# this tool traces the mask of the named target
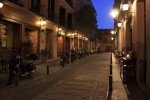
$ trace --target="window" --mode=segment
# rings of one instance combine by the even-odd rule
[[[67,18],[67,28],[71,29],[72,27],[72,14],[70,13],[68,13]]]
[[[40,6],[41,2],[40,4],[41,0],[32,0],[31,5],[31,9],[33,12],[40,13]]]
[[[0,35],[0,47],[7,47],[7,41],[6,28],[7,28],[6,25],[2,24],[0,24],[0,32],[1,30]]]
[[[59,13],[59,24],[63,26],[65,26],[65,23],[66,19],[65,21],[66,16],[66,12],[65,8],[61,7],[60,6]]]
[[[48,18],[51,18],[49,19],[54,20],[54,16],[55,4],[55,0],[49,0],[48,3]]]

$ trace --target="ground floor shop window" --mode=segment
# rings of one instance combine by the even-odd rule
[[[2,24],[0,24],[0,46],[3,47],[7,47],[7,42],[6,29],[6,25]]]

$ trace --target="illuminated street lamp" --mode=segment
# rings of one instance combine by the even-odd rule
[[[127,11],[129,9],[129,5],[127,1],[125,1],[122,6],[123,11]]]
[[[111,15],[114,19],[115,18],[118,16],[118,11],[117,10],[113,10],[112,12],[111,10]]]
[[[113,36],[112,38],[111,36],[111,40],[114,40]]]
[[[0,8],[2,8],[4,4],[1,2],[0,3]]]
[[[46,25],[46,21],[41,19],[39,19],[41,20],[37,22],[37,24],[43,26],[41,25]]]
[[[111,34],[114,35],[115,33],[115,31],[111,31]]]
[[[122,25],[123,24],[119,21],[117,25],[118,25],[119,29]]]
[[[61,26],[60,28],[59,26],[58,31],[61,32],[62,30]]]
[[[2,8],[4,4],[1,2],[0,3],[0,22],[2,22],[4,18],[4,16],[1,10],[1,8]]]

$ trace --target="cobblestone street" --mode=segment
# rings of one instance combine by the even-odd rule
[[[50,74],[46,76],[46,65],[39,65],[35,71],[34,75],[32,79],[25,79],[20,81],[18,87],[15,87],[15,85],[12,85],[8,87],[1,85],[0,94],[0,100],[105,100],[107,95],[108,85],[109,68],[110,60],[110,54],[108,53],[105,53],[101,54],[95,54],[85,58],[83,58],[80,60],[75,61],[75,62],[65,66],[65,69],[60,66],[50,66]],[[4,83],[8,82],[3,80],[3,84]]]

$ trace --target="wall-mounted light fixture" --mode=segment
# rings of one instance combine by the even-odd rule
[[[111,40],[114,40],[114,37],[111,37]]]
[[[74,34],[73,33],[69,33],[65,36],[72,38],[74,37]]]
[[[111,32],[112,36],[113,35],[116,33],[113,29]]]
[[[122,15],[123,13],[123,19],[126,20],[131,17],[131,15],[135,12],[133,11],[128,11],[129,9],[129,2],[131,2],[131,0],[130,1],[126,0],[124,0],[123,5],[122,3],[121,8],[123,11]],[[132,8],[132,10],[133,10],[133,9]]]
[[[72,33],[74,34],[74,37],[78,37],[78,33],[76,32]]]
[[[58,29],[58,32],[61,32],[62,30],[62,28],[60,26]]]
[[[1,8],[2,8],[4,4],[1,2],[0,3],[0,22],[2,22],[4,18],[4,16],[2,12],[1,13]]]
[[[77,36],[80,38],[78,39],[82,39],[83,36],[81,35]]]
[[[61,36],[61,33],[62,29],[63,28],[59,27],[58,28],[57,34]]]
[[[83,35],[82,40],[85,40],[85,37]]]
[[[72,35],[69,33],[66,35],[69,37]]]
[[[127,0],[125,0],[122,6],[122,10],[125,11],[127,11],[129,8],[129,4]]]
[[[85,37],[85,41],[88,41],[88,39],[89,38]]]
[[[122,23],[119,21],[117,24],[119,28],[122,26]]]
[[[46,21],[44,20],[42,20],[41,23],[41,25],[46,25]]]
[[[119,11],[118,13],[118,10],[115,10],[115,9],[111,11],[111,16],[116,19],[118,15]]]
[[[43,26],[41,25],[46,25],[46,21],[41,19],[39,19],[41,20],[37,22],[37,24]]]
[[[130,57],[128,53],[126,56],[128,59]]]
[[[41,20],[36,23],[39,25],[40,25],[40,31],[45,34],[44,35],[46,34],[46,20],[40,19]]]
[[[0,8],[2,8],[4,4],[1,2],[0,3]]]
[[[60,36],[65,36],[66,34],[64,30],[60,27],[58,27],[57,35]]]

